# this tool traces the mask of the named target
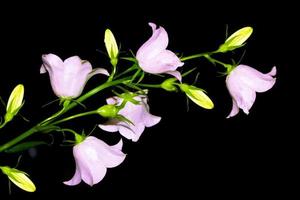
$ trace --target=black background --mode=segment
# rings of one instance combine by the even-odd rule
[[[297,113],[291,97],[292,75],[291,62],[294,47],[297,47],[296,16],[292,5],[282,4],[263,6],[258,4],[252,5],[205,3],[196,4],[186,1],[179,4],[172,3],[166,6],[152,3],[140,5],[131,4],[123,5],[116,3],[112,5],[101,4],[93,9],[79,3],[76,7],[45,4],[32,10],[9,7],[7,13],[2,16],[0,95],[6,100],[15,85],[22,82],[25,86],[25,105],[21,113],[32,121],[29,124],[18,119],[6,126],[1,135],[1,141],[19,134],[41,119],[57,110],[55,104],[41,110],[42,105],[54,99],[47,75],[40,75],[41,55],[45,53],[55,53],[64,59],[70,56],[77,55],[90,61],[95,68],[108,66],[107,57],[95,50],[105,51],[103,40],[105,28],[111,28],[123,50],[135,52],[151,35],[151,30],[147,23],[153,22],[164,27],[169,34],[170,43],[168,49],[187,55],[215,49],[225,38],[225,28],[228,23],[230,33],[244,26],[252,26],[255,30],[246,47],[246,54],[242,62],[266,73],[276,64],[278,70],[277,81],[273,89],[265,93],[257,95],[257,99],[248,116],[242,113],[231,119],[225,119],[231,108],[231,99],[225,87],[224,77],[216,77],[216,68],[202,60],[190,62],[189,67],[199,67],[200,77],[197,85],[206,89],[215,103],[215,109],[211,111],[204,110],[191,103],[189,113],[186,109],[186,100],[183,94],[166,93],[161,90],[150,91],[150,100],[151,112],[162,117],[161,123],[154,127],[146,129],[140,140],[136,143],[125,141],[124,150],[128,155],[123,164],[116,168],[110,169],[103,181],[92,187],[83,183],[73,187],[64,186],[62,182],[72,177],[75,169],[71,147],[62,147],[56,144],[51,147],[42,147],[37,149],[37,155],[33,160],[26,151],[18,168],[28,172],[38,188],[34,194],[25,193],[13,186],[11,196],[7,197],[7,179],[0,175],[0,200],[22,196],[28,198],[85,196],[87,198],[94,195],[100,199],[123,198],[171,197],[178,196],[185,199],[207,197],[247,197],[289,195],[296,188],[291,183],[294,176],[292,172],[295,147],[295,131],[291,131],[294,121],[291,115]],[[101,119],[91,117],[66,125],[79,131],[83,129],[90,131]],[[103,132],[97,128],[94,134],[111,144],[118,142],[119,135]],[[91,108],[104,104],[104,98],[111,94],[107,91],[86,103]],[[16,156],[0,155],[1,165],[15,165]],[[86,90],[100,82],[94,77],[88,84]],[[194,76],[185,80],[192,84]],[[63,139],[59,136],[54,136],[57,142]],[[243,51],[237,51],[236,60]],[[45,141],[51,140],[49,136],[44,136]]]

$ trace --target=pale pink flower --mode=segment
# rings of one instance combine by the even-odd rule
[[[112,168],[117,166],[121,164],[124,160],[126,156],[122,151],[122,146],[123,144],[121,139],[116,145],[112,146],[107,145],[105,142],[92,136],[87,136],[82,142],[78,144],[73,147],[73,153],[76,165],[76,171],[72,179],[63,183],[71,186],[79,184],[82,180],[86,183],[91,186],[100,182],[104,177],[108,168]]]
[[[69,99],[71,98],[75,98],[81,95],[82,92],[86,83],[93,75],[98,74],[102,74],[109,75],[106,69],[101,68],[97,68],[93,70],[91,64],[87,60],[82,60],[77,56],[73,56],[63,61],[57,55],[51,54],[46,54],[42,56],[43,63],[40,69],[40,73],[44,73],[48,72],[49,73],[51,85],[54,92],[58,97]]]
[[[176,55],[171,51],[166,49],[169,41],[167,32],[162,26],[157,29],[155,23],[149,23],[152,29],[153,33],[151,37],[141,46],[137,52],[136,58],[137,58],[140,67],[146,72],[153,74],[159,74],[164,73],[171,74],[179,80],[181,80],[181,75],[176,69],[184,65]]]
[[[115,132],[119,131],[121,135],[135,142],[139,139],[145,128],[146,127],[150,127],[156,125],[161,119],[161,117],[155,116],[149,113],[149,107],[147,103],[147,97],[142,95],[134,97],[134,100],[139,101],[138,105],[132,103],[128,101],[125,106],[125,107],[120,110],[118,114],[123,116],[132,122],[133,124],[123,121],[116,119],[112,119],[108,120],[105,124],[100,124],[99,127],[104,130],[110,132]],[[113,97],[106,100],[108,104],[113,104],[120,105],[124,99],[117,97]]]
[[[226,79],[226,84],[230,94],[232,97],[232,109],[230,113],[226,118],[232,117],[238,114],[240,107],[244,112],[244,113],[248,114],[250,109],[254,103],[256,96],[256,92],[264,92],[272,88],[276,81],[274,77],[276,74],[276,67],[273,67],[269,73],[264,74],[253,68],[245,65],[239,65],[234,69],[230,72]]]

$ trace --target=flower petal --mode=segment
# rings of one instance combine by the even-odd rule
[[[121,135],[122,135],[126,138],[133,141],[133,142],[137,142],[141,135],[145,129],[145,125],[142,123],[137,123],[133,125],[126,125],[122,126],[122,124],[119,128],[119,131]]]
[[[121,138],[120,141],[116,144],[111,146],[111,148],[119,150],[122,150],[123,145],[123,141]]]
[[[113,119],[108,120],[106,123],[102,124],[99,124],[98,127],[105,131],[112,132],[117,132],[119,130],[118,123],[120,121]]]
[[[77,145],[73,148],[73,151],[74,157],[77,162],[80,172],[82,180],[89,185],[92,186],[97,183],[98,183],[103,179],[105,175],[107,170],[98,154],[99,153],[95,148],[95,146],[90,145],[89,142],[86,142],[89,137],[87,137],[83,142]]]
[[[63,69],[64,65],[63,60],[62,62],[61,58],[54,54],[44,54],[43,56],[42,54],[42,58],[44,65],[45,63],[44,68],[45,66],[48,71],[49,69],[50,68],[58,68]]]
[[[234,116],[238,114],[239,112],[239,107],[238,107],[236,102],[233,98],[232,100],[232,109],[230,113],[226,118],[229,118]]]
[[[149,23],[149,24],[151,27],[153,32],[152,35],[148,40],[148,41],[143,44],[139,49],[137,53],[137,59],[140,60],[140,59],[145,60],[150,60],[162,51],[166,49],[168,45],[168,35],[164,28],[162,27],[156,29],[156,25],[153,23]]]
[[[175,77],[177,80],[181,82],[182,81],[182,77],[180,72],[176,71],[167,71],[166,73],[171,75]]]
[[[45,67],[43,63],[40,68],[40,74],[43,74],[47,72],[46,68]]]
[[[143,118],[144,123],[146,127],[151,127],[155,125],[160,122],[161,118],[161,117],[153,115],[149,113],[146,113]]]
[[[239,67],[238,65],[239,70],[237,74],[238,77],[241,81],[242,82],[250,87],[254,90],[258,92],[264,92],[272,88],[276,81],[276,78],[271,77],[276,75],[276,67],[273,67],[271,71],[267,74],[264,74],[253,68],[245,65],[240,65]]]
[[[81,176],[79,168],[77,164],[76,165],[76,170],[74,175],[70,180],[63,182],[63,183],[67,185],[72,186],[79,184],[81,181]]]
[[[110,168],[115,167],[121,164],[124,160],[126,156],[121,150],[120,147],[122,148],[122,142],[117,143],[116,146],[110,146],[101,140],[100,140],[95,137],[91,136],[86,139],[86,144],[93,147],[95,151],[96,155],[98,155],[98,158],[104,166]]]
[[[106,69],[102,68],[97,68],[93,69],[89,74],[88,73],[87,80],[91,78],[93,76],[97,74],[102,74],[108,76],[109,76],[109,73]]]

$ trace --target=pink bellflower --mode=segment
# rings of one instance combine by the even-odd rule
[[[106,69],[101,68],[97,68],[93,70],[91,64],[87,60],[82,60],[77,56],[73,56],[63,61],[57,55],[51,54],[47,54],[42,56],[43,63],[40,69],[40,73],[44,73],[48,72],[49,73],[51,85],[54,92],[58,97],[66,99],[71,99],[76,98],[81,95],[82,92],[86,83],[92,76],[96,74],[100,74],[109,75]]]
[[[87,136],[82,142],[78,144],[73,147],[73,154],[75,159],[76,165],[76,171],[72,179],[63,183],[70,186],[79,184],[82,180],[86,183],[91,186],[100,182],[104,177],[107,171],[107,168],[112,168],[117,166],[121,164],[124,160],[126,156],[122,151],[122,146],[123,144],[121,139],[115,146],[110,146],[101,140],[97,138],[92,136]]]
[[[229,74],[226,79],[226,84],[230,94],[232,97],[232,109],[230,113],[227,117],[228,118],[232,117],[238,114],[240,107],[244,112],[244,113],[248,114],[250,109],[254,103],[256,96],[256,92],[264,92],[272,88],[276,81],[274,77],[276,74],[276,67],[273,67],[270,73],[264,74],[253,68],[246,65],[239,65],[232,70]]]
[[[127,122],[118,120],[113,118],[108,120],[105,124],[100,124],[99,127],[104,130],[110,132],[115,132],[119,131],[121,135],[122,135],[126,138],[135,142],[139,139],[145,128],[146,127],[150,127],[156,125],[161,119],[161,117],[155,116],[149,113],[149,107],[147,103],[147,97],[144,95],[140,95],[133,98],[140,103],[137,105],[129,101],[126,104],[118,113],[118,114],[123,116],[132,122],[132,124]],[[117,97],[107,98],[107,103],[110,104],[121,105],[123,99]]]
[[[139,65],[143,71],[153,74],[157,74],[166,73],[171,75],[175,77],[181,82],[181,76],[180,72],[176,71],[177,68],[182,66],[185,64],[171,51],[166,49],[168,45],[169,40],[168,35],[166,31],[163,27],[156,28],[156,24],[152,23],[149,23],[152,29],[153,33],[151,37],[141,46],[137,52],[136,58],[137,58]]]

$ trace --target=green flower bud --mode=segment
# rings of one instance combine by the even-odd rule
[[[115,105],[109,104],[107,105],[105,105],[101,107],[98,109],[97,110],[98,114],[102,116],[103,117],[108,118],[112,118],[116,117],[119,111],[119,107],[118,109]]]
[[[119,50],[114,36],[110,29],[106,29],[105,34],[104,40],[106,49],[111,60],[112,65],[115,67],[118,61],[117,57],[118,57]]]
[[[183,92],[185,92],[189,99],[190,99],[195,103],[200,106],[206,109],[211,109],[215,106],[214,105],[211,99],[207,96],[203,90],[194,86],[192,86],[185,84],[181,84],[180,87]]]
[[[224,52],[222,53],[229,51],[234,50],[234,49],[242,47],[247,39],[250,37],[253,31],[253,28],[251,27],[244,27],[235,32],[226,40],[224,44],[223,44],[219,47],[218,52]]]
[[[33,182],[29,179],[27,174],[24,172],[17,169],[8,167],[9,166],[5,166],[1,167],[0,165],[0,169],[2,170],[3,174],[7,175],[10,180],[17,186],[22,189],[28,192],[33,192],[37,189],[36,188]]]
[[[16,115],[23,105],[24,90],[24,86],[21,84],[20,84],[15,87],[10,96],[7,104],[6,113],[4,119],[5,117],[5,122],[8,122],[12,120],[15,115]]]
[[[175,85],[173,84],[178,80],[175,78],[170,78],[166,80],[162,83],[161,84],[161,88],[163,88],[165,90],[170,92],[177,91],[177,89]]]

